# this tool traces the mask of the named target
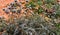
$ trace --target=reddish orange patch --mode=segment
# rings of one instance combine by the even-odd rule
[[[4,16],[7,20],[9,18],[8,14],[5,13],[2,9],[4,8],[12,2],[14,2],[14,0],[0,0],[0,16]],[[26,0],[18,0],[18,2],[21,1],[19,2],[24,2]],[[25,4],[21,5],[24,6],[24,5]]]
[[[6,7],[6,5],[14,1],[15,0],[0,0],[0,16],[4,16],[7,20],[8,19],[8,15],[5,13],[4,12],[2,9]]]

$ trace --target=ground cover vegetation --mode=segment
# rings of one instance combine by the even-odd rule
[[[1,35],[60,35],[60,4],[56,1],[58,0],[26,0],[23,2],[19,2],[16,0],[13,1],[15,2],[10,3],[7,7],[2,9],[6,14],[9,14],[10,19],[9,17],[8,21],[3,18],[5,17],[0,17],[0,29]],[[23,9],[23,13],[21,14],[24,14],[20,17],[19,17],[22,11]],[[23,6],[22,7],[22,5],[23,5]],[[10,13],[11,13],[11,14],[10,15]],[[17,15],[17,16],[16,17],[16,15]]]

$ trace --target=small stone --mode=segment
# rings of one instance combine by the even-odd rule
[[[3,8],[3,11],[5,11],[5,8]]]
[[[12,9],[11,11],[12,13],[16,13],[18,11],[16,9]]]
[[[17,0],[13,0],[16,2],[17,2]]]
[[[26,0],[26,2],[29,2],[29,0]]]

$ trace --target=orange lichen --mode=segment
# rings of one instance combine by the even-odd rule
[[[14,2],[14,0],[0,0],[0,16],[2,16],[6,18],[7,19],[9,19],[8,13],[7,15],[2,9],[7,7],[11,2]],[[26,0],[18,0],[18,2],[21,1],[19,2],[23,2],[26,3],[24,1]],[[24,4],[21,5],[24,6]],[[22,13],[23,13],[23,12],[22,11]]]
[[[10,3],[14,1],[15,0],[0,0],[0,16],[2,16],[6,18],[7,19],[8,19],[8,15],[2,10],[4,8]]]

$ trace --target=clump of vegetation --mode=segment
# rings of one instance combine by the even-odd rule
[[[2,35],[60,35],[60,18],[59,20],[60,16],[60,11],[59,13],[60,9],[60,5],[59,7],[60,4],[57,4],[57,0],[34,0],[28,1],[26,0],[26,2],[23,8],[21,5],[25,3],[19,2],[16,0],[8,6],[7,7],[6,9],[2,9],[6,12],[4,13],[10,14],[8,13],[12,12],[12,15],[9,16],[11,16],[9,20],[8,21],[8,22],[2,18],[0,20],[0,24],[1,22],[0,27],[0,32],[2,32]],[[14,13],[15,13],[19,15],[21,11],[22,10],[24,10],[23,14],[24,12],[25,16],[22,15],[21,17],[17,18],[16,17],[12,18],[14,15],[15,17]],[[32,15],[29,15],[30,14]],[[19,13],[19,14],[18,14],[18,13]]]
[[[44,20],[45,19],[38,15],[38,14],[36,14],[32,16],[26,17],[26,16],[24,16],[18,19],[13,20],[16,21],[13,23],[13,22],[9,22],[9,24],[7,24],[7,22],[6,23],[4,23],[5,25],[2,25],[3,27],[1,29],[3,28],[4,31],[0,31],[0,32],[3,32],[4,35],[51,35],[52,34],[52,35],[56,35],[56,33],[55,30],[57,29],[55,28],[54,24],[51,22],[53,25],[50,24],[50,23],[47,22]],[[4,31],[6,31],[4,32]],[[3,21],[3,20],[2,20]],[[1,26],[1,25],[0,25]],[[5,29],[5,30],[4,29]],[[23,33],[22,32],[23,32]],[[4,33],[5,33],[5,34]]]

